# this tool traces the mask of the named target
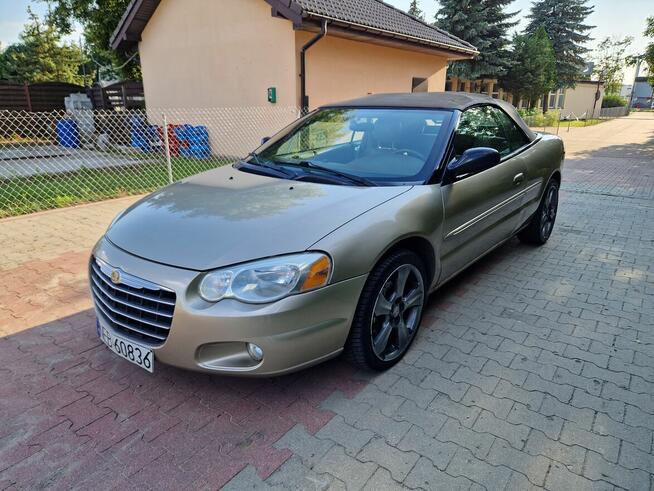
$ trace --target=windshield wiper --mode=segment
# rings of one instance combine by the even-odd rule
[[[376,186],[376,183],[363,177],[358,176],[346,173],[322,166],[311,161],[305,160],[295,162],[283,161],[284,164],[293,165],[304,168],[314,169],[320,171],[348,180],[361,186],[371,187]]]
[[[293,172],[283,168],[280,166],[269,163],[263,160],[254,152],[251,152],[247,155],[252,159],[248,161],[243,161],[244,163],[254,165],[268,169],[289,178],[294,179],[297,177],[297,174]]]

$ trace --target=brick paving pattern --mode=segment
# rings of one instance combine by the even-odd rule
[[[534,249],[512,240],[433,295],[420,334],[406,358],[390,371],[378,375],[355,370],[339,360],[290,376],[267,380],[235,379],[185,372],[159,364],[153,376],[113,356],[97,340],[87,292],[85,267],[89,249],[115,213],[133,199],[128,199],[0,221],[0,336],[0,478],[0,488],[67,488],[318,489],[623,489],[654,491],[654,119],[640,114],[592,127],[561,131],[569,151],[556,230],[546,246]]]

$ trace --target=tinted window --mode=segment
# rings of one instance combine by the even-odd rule
[[[515,123],[512,119],[501,110],[493,109],[493,111],[503,127],[509,144],[510,150],[512,152],[517,150],[528,143],[528,140],[522,131]]]
[[[470,148],[481,147],[488,147],[496,149],[503,156],[511,153],[511,149],[510,144],[501,121],[497,116],[498,110],[490,106],[475,106],[462,113],[458,128],[455,134],[454,142],[455,156],[458,157],[466,150]]]

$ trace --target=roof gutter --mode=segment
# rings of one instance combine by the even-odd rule
[[[416,36],[401,34],[387,30],[373,27],[353,22],[346,21],[310,11],[305,13],[311,17],[317,18],[351,26],[362,30],[375,32],[386,35],[391,37],[404,39],[429,45],[446,50],[464,53],[470,55],[471,57],[479,54],[478,50],[474,48],[469,48],[454,46],[450,44],[434,41]]]
[[[301,48],[300,55],[300,78],[301,86],[300,90],[301,94],[301,109],[303,114],[307,114],[309,110],[309,98],[306,91],[306,52],[313,46],[327,35],[327,30],[328,20],[324,19],[322,23],[320,33],[310,40]]]

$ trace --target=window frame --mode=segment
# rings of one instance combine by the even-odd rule
[[[316,113],[326,110],[400,110],[433,111],[441,112],[446,114],[441,131],[443,135],[438,137],[427,158],[419,177],[414,180],[378,181],[372,179],[379,187],[410,185],[423,185],[432,184],[432,179],[438,172],[450,147],[450,139],[458,122],[459,110],[448,108],[428,108],[417,106],[372,106],[366,105],[348,106],[335,105],[331,106],[325,106],[315,109],[302,117],[294,121],[275,134],[268,140],[255,149],[253,153],[259,154],[274,145],[286,139],[293,132],[304,125],[306,121],[313,117]],[[239,161],[233,166],[238,169],[240,165]],[[436,144],[441,140],[441,145]]]
[[[518,130],[519,134],[523,137],[524,144],[509,152],[505,157],[507,157],[512,154],[516,152],[522,148],[530,143],[529,139],[520,126],[516,124],[514,120],[504,111],[500,108],[495,106],[491,106],[497,110],[498,114],[503,115],[506,122],[511,125]],[[511,139],[507,133],[507,129],[504,124],[500,120],[500,124],[503,128],[505,135],[509,144],[510,149],[511,147]]]
[[[473,108],[483,106],[490,106],[500,111],[506,115],[513,124],[515,123],[512,117],[498,105],[486,103],[479,103],[467,107],[464,111],[456,110],[452,123],[452,129],[446,150],[443,154],[443,158],[429,182],[429,184],[438,184],[442,182],[443,175],[446,173],[447,166],[454,158],[454,140],[455,134],[458,129],[463,113]],[[528,136],[520,126],[516,124],[516,126],[527,142],[526,144],[505,156],[501,156],[500,161],[497,165],[499,165],[527,150],[536,144],[541,138],[541,134],[536,134],[536,137],[530,141]],[[462,180],[472,176],[463,177]]]
[[[479,104],[468,108],[461,113],[461,117],[455,131],[455,137],[461,122],[465,113],[468,111],[480,108],[483,110],[485,108],[491,109],[488,115],[497,127],[501,133],[495,136],[503,136],[507,143],[509,152],[504,155],[508,155],[511,153],[510,149],[509,140],[507,137],[505,128],[501,121],[500,122],[493,111],[498,109],[497,107],[491,104]],[[501,152],[498,151],[501,157],[503,156]],[[469,147],[472,148],[479,148],[477,147]]]

